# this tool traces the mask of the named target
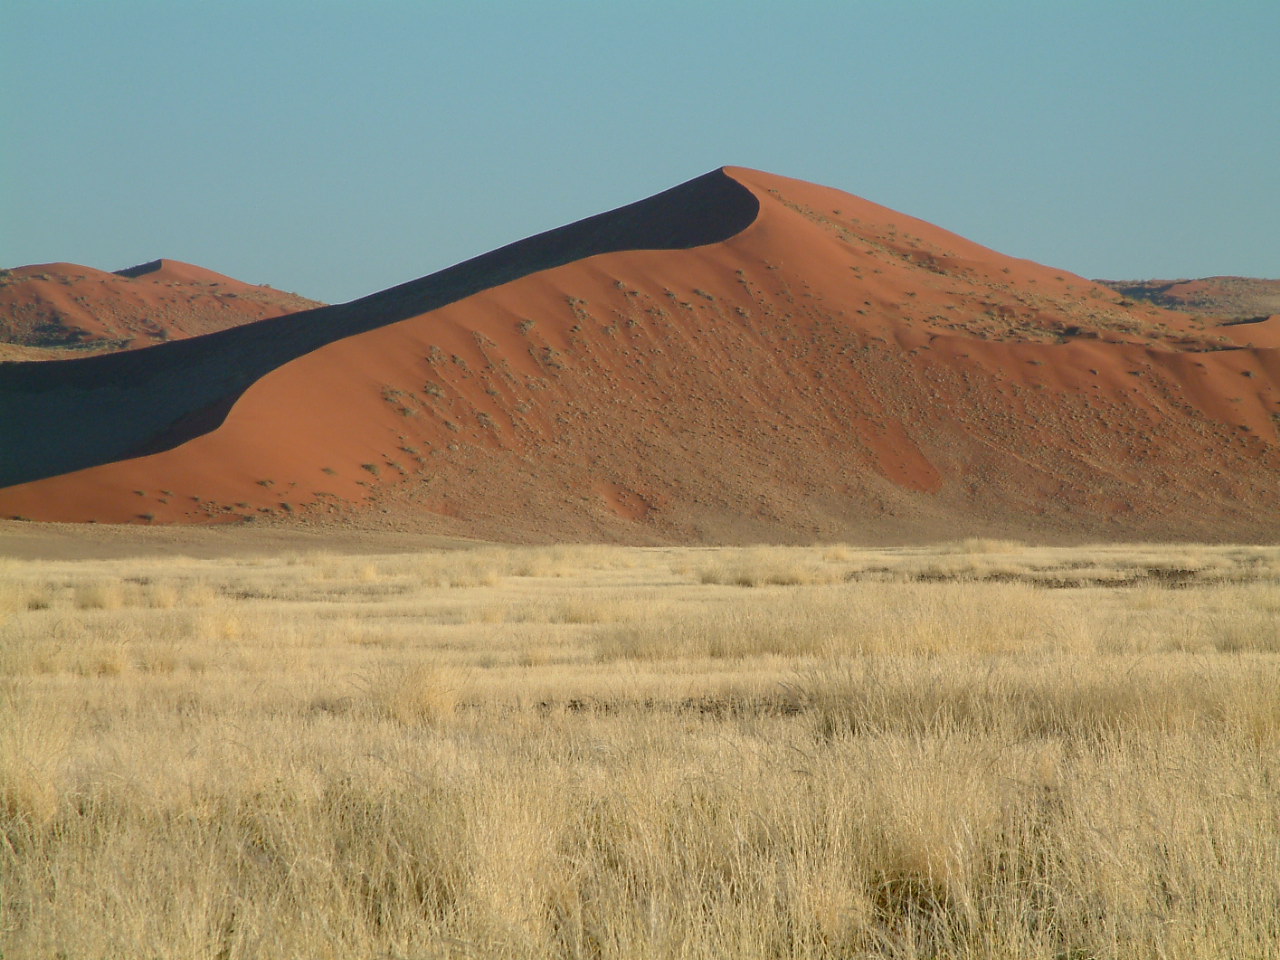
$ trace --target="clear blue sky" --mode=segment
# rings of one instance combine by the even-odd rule
[[[834,186],[926,219],[999,250],[1094,277],[1280,276],[1280,2],[1273,0],[846,2],[449,2],[285,0],[3,0],[0,33],[0,266],[66,260],[112,270],[163,255],[330,301],[348,300],[425,274],[513,240],[631,201],[727,163],[749,166]]]

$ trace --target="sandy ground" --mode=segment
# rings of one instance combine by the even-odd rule
[[[401,533],[347,527],[315,529],[298,524],[279,525],[247,524],[208,526],[173,525],[154,526],[0,521],[0,556],[20,560],[90,560],[177,556],[207,559],[321,553],[352,555],[409,553],[428,550],[469,549],[478,542],[427,534]]]

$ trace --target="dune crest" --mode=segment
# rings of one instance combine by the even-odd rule
[[[649,247],[684,249],[724,239],[750,222],[757,208],[754,196],[718,170],[644,200],[504,247],[437,273],[346,304],[300,312],[214,333],[199,340],[168,342],[137,353],[94,357],[58,365],[18,364],[6,368],[0,380],[0,485],[23,482],[170,447],[215,426],[245,389],[280,366],[326,344],[420,314],[527,275],[610,251]]]

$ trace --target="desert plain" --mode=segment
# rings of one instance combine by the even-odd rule
[[[258,552],[241,538],[118,536],[114,556],[72,557],[64,546],[34,559],[26,533],[8,528],[0,579],[0,886],[4,956],[118,957],[1275,957],[1280,886],[1280,548],[1099,545],[1053,549],[985,539],[911,548],[532,546],[395,542],[395,552],[369,552],[370,542]]]

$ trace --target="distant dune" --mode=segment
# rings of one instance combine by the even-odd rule
[[[62,359],[143,347],[170,340],[196,336],[271,317],[321,306],[318,302],[263,286],[252,285],[176,260],[158,260],[112,273],[68,263],[37,264],[0,272],[0,360]]]
[[[1258,319],[1280,314],[1280,280],[1238,277],[1209,277],[1189,280],[1099,281],[1124,296],[1153,303],[1159,306],[1205,316],[1235,319]]]
[[[1137,302],[1082,277],[996,253],[928,224],[833,189],[740,168],[725,168],[636,204],[543,234],[372,297],[133,352],[54,364],[0,366],[0,515],[68,521],[209,523],[245,520],[370,526],[507,540],[614,540],[634,542],[901,541],[985,534],[1043,539],[1273,539],[1280,531],[1280,318],[1230,326]]]

